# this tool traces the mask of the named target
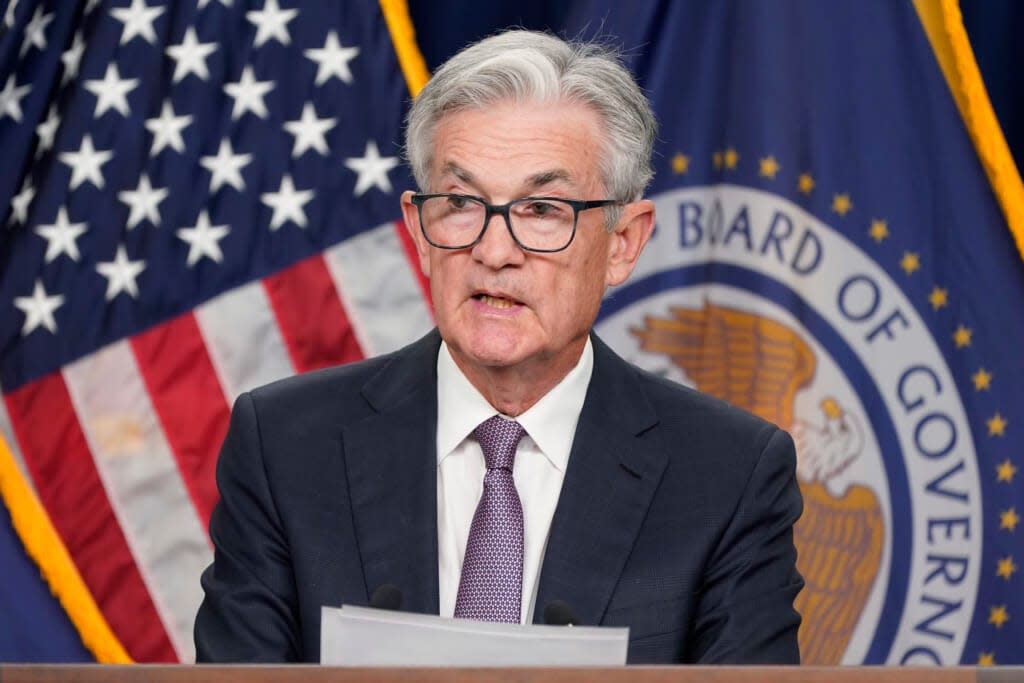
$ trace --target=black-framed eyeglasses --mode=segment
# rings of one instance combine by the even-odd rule
[[[479,196],[447,193],[415,194],[410,199],[417,206],[422,233],[433,247],[454,250],[472,247],[482,239],[493,215],[497,214],[503,217],[511,235],[518,246],[527,251],[549,253],[566,249],[574,239],[579,213],[584,210],[623,204],[618,200],[609,199],[591,200],[576,200],[557,197],[533,196],[520,198],[501,205],[491,205]]]

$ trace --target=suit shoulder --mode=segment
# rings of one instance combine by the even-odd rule
[[[675,441],[691,445],[687,452],[715,453],[717,458],[753,458],[751,465],[773,438],[792,441],[784,429],[763,418],[727,401],[633,366],[634,370],[658,416],[660,426],[667,430]]]
[[[621,357],[595,336],[593,340],[595,352],[595,369],[599,363],[606,388],[649,404],[654,419],[662,429],[668,429],[676,439],[684,438],[693,443],[717,439],[721,442],[733,443],[738,439],[746,442],[757,441],[763,445],[779,428],[765,419],[724,400],[643,369]],[[637,424],[650,423],[650,418],[645,417]]]
[[[674,406],[691,411],[698,415],[717,418],[728,422],[736,427],[758,430],[777,426],[755,414],[725,400],[679,383],[675,381],[649,372],[634,366],[635,371],[654,402],[659,405]]]
[[[350,391],[357,393],[366,382],[389,364],[392,354],[345,364],[315,370],[281,379],[256,388],[249,392],[256,403],[287,404],[322,399],[329,395],[336,398],[340,394]]]
[[[398,385],[411,381],[421,381],[433,374],[440,337],[435,329],[420,339],[396,351],[363,360],[316,370],[282,379],[262,386],[249,392],[255,403],[262,404],[281,405],[285,408],[314,402],[335,404],[351,400],[372,387],[379,378],[391,376],[392,381],[387,386]]]
[[[658,417],[657,426],[653,430],[669,457],[671,476],[702,482],[719,493],[723,499],[737,502],[759,469],[783,472],[785,480],[795,482],[796,454],[792,438],[786,431],[771,422],[726,401],[637,368],[636,372]]]

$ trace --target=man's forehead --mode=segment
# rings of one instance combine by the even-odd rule
[[[526,175],[523,180],[523,184],[532,187],[540,187],[561,182],[569,183],[573,181],[573,177],[568,169],[554,168],[534,172]],[[477,177],[470,171],[453,161],[447,160],[442,163],[442,176],[449,175],[468,184],[478,184],[482,179]]]
[[[467,185],[481,195],[497,181],[505,192],[536,193],[546,188],[571,193],[598,191],[594,184],[603,185],[600,166],[603,128],[598,113],[584,103],[569,100],[507,99],[475,106],[461,107],[445,112],[436,122],[428,161],[428,184],[432,186],[454,182]]]

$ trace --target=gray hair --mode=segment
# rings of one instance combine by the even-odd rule
[[[651,160],[656,123],[648,101],[630,73],[622,64],[619,52],[606,45],[562,40],[550,34],[521,30],[511,30],[484,39],[463,49],[440,67],[413,102],[406,121],[406,154],[420,191],[429,191],[429,170],[432,160],[434,133],[442,117],[460,110],[506,101],[563,101],[583,103],[597,113],[606,132],[599,170],[608,197],[625,201],[638,200],[653,176]]]

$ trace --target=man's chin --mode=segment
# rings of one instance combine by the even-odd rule
[[[512,368],[522,363],[525,359],[522,354],[509,349],[497,349],[485,348],[483,349],[472,349],[467,353],[463,354],[464,359],[469,363],[475,366],[484,367],[491,369]]]
[[[469,366],[482,369],[497,370],[516,367],[527,359],[528,354],[524,352],[523,345],[516,340],[489,335],[481,338],[471,340],[461,343],[456,340],[447,342],[453,356],[462,367]]]

